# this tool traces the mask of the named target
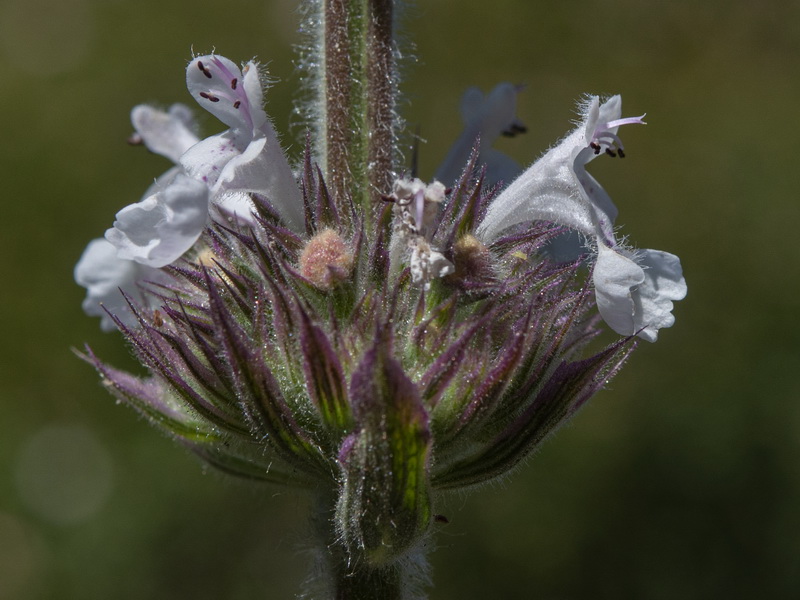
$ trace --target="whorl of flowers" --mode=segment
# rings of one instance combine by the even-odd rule
[[[315,489],[330,498],[331,540],[348,560],[382,570],[417,547],[434,525],[437,493],[479,484],[510,471],[613,376],[634,346],[632,335],[654,340],[658,328],[671,325],[671,303],[686,292],[677,257],[648,250],[642,255],[619,246],[611,229],[617,210],[583,165],[599,154],[624,154],[616,128],[641,119],[620,119],[618,98],[588,101],[578,128],[502,191],[487,185],[477,146],[448,191],[441,183],[401,177],[367,214],[351,197],[334,198],[309,148],[295,177],[262,108],[262,82],[254,62],[241,69],[229,60],[211,54],[194,58],[187,68],[187,83],[195,99],[230,128],[225,132],[199,141],[188,109],[179,105],[167,112],[140,106],[132,113],[139,141],[176,163],[139,202],[121,211],[105,239],[92,241],[76,269],[76,280],[87,288],[86,312],[102,316],[104,328],[118,328],[152,376],[142,378],[123,373],[86,352],[110,391],[216,468],[250,479]],[[548,249],[568,227],[579,232],[588,245],[565,264],[550,259]],[[586,354],[586,345],[600,331],[595,305],[608,323],[625,337],[598,352]],[[594,252],[594,278],[584,277],[587,249]],[[496,121],[496,111],[487,109],[473,118]]]

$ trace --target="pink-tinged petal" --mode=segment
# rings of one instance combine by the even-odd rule
[[[245,73],[234,63],[226,58],[212,54],[197,57],[191,61],[187,68],[186,80],[189,91],[198,103],[230,128],[252,132],[260,128],[267,120],[263,107],[263,94],[256,64],[250,62],[245,68]]]
[[[304,218],[302,197],[293,173],[274,134],[254,139],[241,154],[230,159],[223,169],[212,190],[215,194],[234,193],[255,193],[265,197],[278,212],[284,224],[297,233],[304,231]]]
[[[193,119],[189,108],[181,104],[173,104],[167,112],[148,105],[138,105],[131,111],[131,121],[137,133],[146,147],[151,151],[170,159],[173,163],[177,163],[183,153],[200,140],[194,132]]]
[[[600,243],[598,247],[598,253],[593,275],[593,279],[598,309],[605,322],[616,332],[622,335],[634,335],[639,329],[635,313],[636,309],[632,294],[632,290],[643,283],[645,279],[644,271],[635,261]]]
[[[173,262],[194,245],[206,224],[209,210],[209,193],[206,184],[180,174],[168,187],[138,203],[127,207],[119,212],[113,227],[106,232],[106,239],[117,248],[119,258],[130,260],[155,268],[163,267]]]
[[[250,142],[251,138],[238,134],[231,129],[205,139],[193,146],[180,157],[180,165],[189,176],[205,183],[209,188],[213,188],[216,184],[224,167],[233,159],[240,155]]]
[[[262,84],[256,63],[249,62],[242,71],[230,60],[213,54],[194,58],[187,69],[187,87],[199,103],[232,129],[202,141],[191,148],[181,157],[180,163],[189,175],[206,183],[210,187],[215,203],[232,194],[256,193],[266,198],[277,211],[286,225],[295,232],[305,232],[305,224],[303,202],[299,187],[273,128],[262,108],[263,100]]]

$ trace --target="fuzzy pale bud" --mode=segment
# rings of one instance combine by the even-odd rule
[[[331,229],[325,229],[310,239],[306,244],[299,258],[300,272],[307,279],[317,288],[324,291],[330,290],[338,283],[347,279],[352,272],[354,257],[349,247],[339,234]]]

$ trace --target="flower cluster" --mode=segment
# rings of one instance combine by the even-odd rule
[[[141,105],[132,112],[136,140],[175,163],[136,203],[120,211],[105,239],[92,241],[76,267],[75,277],[88,291],[84,309],[123,333],[152,375],[142,379],[116,370],[86,351],[109,390],[207,461],[229,473],[253,479],[312,488],[328,499],[330,531],[326,547],[348,558],[339,562],[383,569],[417,548],[433,528],[437,493],[481,483],[508,472],[587,401],[616,372],[634,346],[634,335],[653,342],[659,329],[672,325],[672,302],[686,295],[678,257],[654,250],[636,252],[617,242],[614,230],[616,207],[584,167],[598,155],[625,156],[617,128],[643,120],[621,117],[619,97],[587,100],[578,127],[503,189],[502,182],[516,171],[514,163],[490,147],[496,136],[525,130],[514,114],[518,88],[504,83],[487,97],[470,90],[463,104],[466,129],[439,173],[447,185],[400,177],[375,206],[361,207],[350,197],[334,197],[308,148],[298,172],[294,174],[263,109],[263,83],[255,62],[240,68],[226,58],[210,55],[193,58],[187,69],[187,87],[197,102],[230,128],[201,141],[187,107],[175,104],[167,112]],[[592,355],[585,348],[599,331],[595,306],[606,323],[624,338]],[[550,249],[564,239],[566,229],[581,235],[568,261],[554,260]],[[589,249],[590,281],[582,275]]]

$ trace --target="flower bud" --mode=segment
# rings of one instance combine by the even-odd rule
[[[466,280],[485,279],[492,276],[491,256],[487,247],[477,238],[471,234],[466,234],[457,241],[452,248],[455,271],[451,276],[452,280],[456,282]]]
[[[408,378],[401,364],[392,356],[389,336],[378,334],[372,347],[364,356],[352,376],[350,394],[358,429],[342,442],[338,459],[343,473],[343,483],[336,514],[337,526],[350,553],[362,557],[373,567],[386,565],[401,557],[426,535],[432,520],[430,481],[428,471],[432,440],[429,428],[429,418],[416,385]]]
[[[336,284],[349,278],[352,271],[354,259],[351,251],[340,235],[332,229],[325,229],[310,239],[306,244],[299,258],[300,270],[301,274],[320,290],[327,291],[333,288]]]

